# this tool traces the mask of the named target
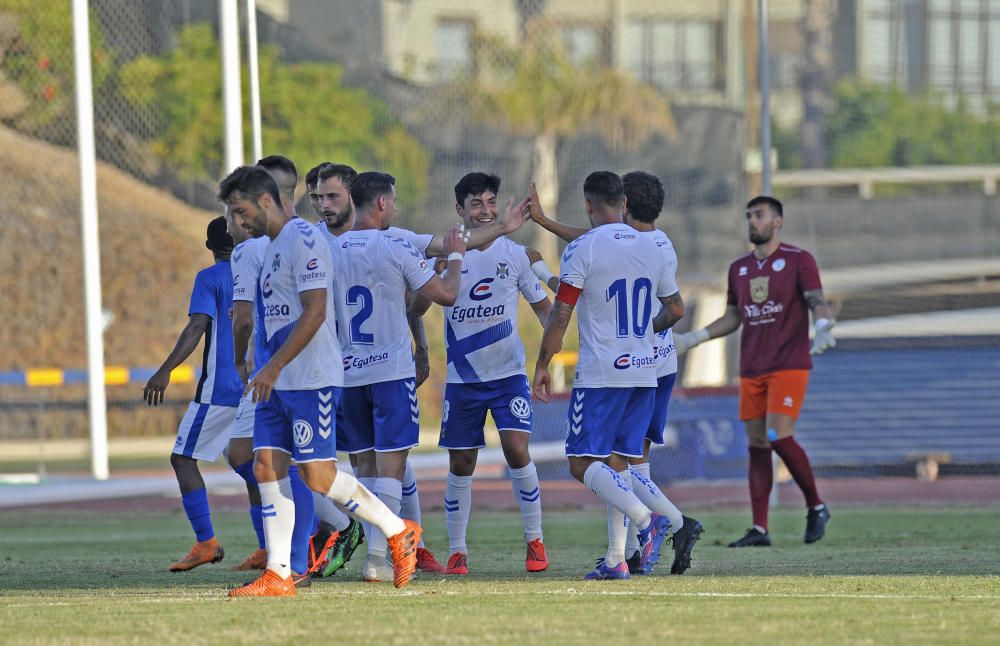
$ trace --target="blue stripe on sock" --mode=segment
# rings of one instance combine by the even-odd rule
[[[210,540],[214,535],[206,489],[202,488],[182,494],[182,504],[188,519],[194,531],[198,541]]]

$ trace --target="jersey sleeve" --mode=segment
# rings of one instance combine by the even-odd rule
[[[565,283],[578,289],[583,289],[586,271],[586,265],[585,258],[587,249],[585,243],[589,236],[583,236],[567,245],[561,258],[560,273],[560,283]]]
[[[814,257],[809,253],[803,250],[800,255],[798,266],[798,273],[797,277],[799,289],[803,292],[822,289],[818,267]]]
[[[421,256],[426,257],[426,251],[433,240],[433,234],[419,234],[409,230],[393,227],[388,231],[394,239],[401,240],[407,242],[415,248]]]
[[[196,314],[204,314],[214,319],[216,316],[216,309],[215,290],[208,271],[200,271],[196,277],[191,296],[188,314],[190,316]]]
[[[678,262],[676,253],[672,246],[666,245],[658,250],[662,255],[661,269],[657,297],[663,297],[670,296],[679,292],[679,288],[676,279],[676,274]]]
[[[292,267],[295,277],[296,289],[298,293],[319,289],[325,289],[329,287],[329,281],[332,274],[332,266],[329,249],[325,241],[318,239],[318,235],[308,242],[314,243],[310,248],[304,235],[300,234],[292,246]]]
[[[541,301],[545,299],[546,295],[540,282],[531,268],[530,262],[523,248],[517,245],[514,249],[515,262],[517,271],[518,287],[522,295],[528,303],[533,304]]]
[[[248,248],[236,248],[231,257],[231,262],[233,285],[233,301],[255,302],[257,275],[252,266],[252,254]]]
[[[407,240],[401,238],[388,240],[391,251],[397,262],[402,268],[407,287],[412,291],[417,291],[429,282],[435,275],[432,267],[417,248]]]
[[[727,306],[738,306],[738,297],[734,283],[734,271],[735,265],[731,265],[727,274]]]

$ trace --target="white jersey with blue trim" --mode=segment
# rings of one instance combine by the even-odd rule
[[[253,358],[254,375],[266,362],[269,357],[266,347],[263,318],[263,300],[259,295],[259,282],[265,254],[270,241],[266,235],[256,238],[250,238],[235,247],[231,256],[233,279],[233,301],[250,302],[254,307]]]
[[[655,334],[656,378],[664,377],[676,373],[678,369],[678,361],[672,333],[671,328]],[[648,233],[655,241],[668,267],[670,282],[663,288],[671,294],[677,293],[679,289],[676,282],[676,275],[678,264],[676,252],[669,238],[663,231],[655,230]]]
[[[431,234],[421,234],[405,229],[397,227],[389,227],[383,231],[391,238],[404,240],[409,243],[425,256],[428,248],[435,237]]]
[[[547,296],[533,271],[523,246],[501,236],[485,250],[470,250],[465,254],[458,297],[453,306],[444,308],[447,355],[447,383],[480,383],[517,375],[525,375],[525,349],[518,332],[517,318],[519,293],[530,303],[539,302]]]
[[[390,232],[370,229],[349,231],[335,238],[331,236],[327,241],[335,250],[337,322],[338,335],[343,352],[344,384],[349,387],[415,377],[415,368],[412,354],[411,335],[407,320],[405,295],[407,289],[417,291],[436,275],[422,253],[405,239],[391,236]]]
[[[676,287],[663,255],[652,237],[620,223],[598,226],[566,246],[562,257],[560,281],[582,290],[577,305],[580,347],[574,386],[579,388],[657,386],[654,350],[653,317],[660,308],[656,298],[676,293]]]
[[[259,285],[262,300],[267,352],[272,356],[287,339],[303,311],[299,293],[319,289],[326,289],[327,305],[326,319],[305,347],[281,372],[274,388],[280,390],[313,390],[332,386],[341,387],[344,382],[341,350],[336,335],[336,309],[334,305],[333,264],[331,258],[331,250],[315,227],[304,220],[296,218],[289,221],[267,247]]]

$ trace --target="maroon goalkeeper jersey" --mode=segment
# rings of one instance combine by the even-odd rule
[[[811,369],[809,330],[809,309],[803,294],[807,291],[822,289],[816,260],[810,253],[791,245],[781,244],[773,254],[765,259],[759,259],[752,253],[738,259],[729,267],[727,303],[737,307],[742,323],[740,373],[741,377],[751,377],[779,370]]]

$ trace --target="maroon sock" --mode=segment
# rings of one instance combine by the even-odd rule
[[[818,495],[812,469],[808,458],[804,450],[797,442],[793,436],[791,436],[771,442],[772,449],[779,455],[805,496],[807,506],[811,508],[823,504]]]
[[[752,510],[753,524],[762,527],[766,532],[768,525],[768,516],[769,498],[773,483],[772,452],[771,448],[764,448],[749,446],[749,460],[748,479]]]

